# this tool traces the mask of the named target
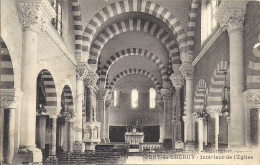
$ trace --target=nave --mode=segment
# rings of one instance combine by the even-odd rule
[[[224,151],[228,164],[252,164],[259,161],[260,135],[259,127],[260,123],[260,19],[260,1],[249,0],[18,0],[1,0],[0,73],[0,164],[55,163],[78,164],[129,163],[142,158],[142,163],[150,164],[157,162],[178,164],[187,163],[195,164],[200,160],[210,164],[213,160],[222,165]]]

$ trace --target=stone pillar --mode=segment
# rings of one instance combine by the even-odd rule
[[[106,143],[110,143],[109,134],[109,111],[108,111],[110,108],[111,104],[111,100],[106,100],[105,103],[106,110],[105,111],[105,137]]]
[[[214,117],[215,121],[215,141],[214,145],[216,150],[218,150],[218,146],[219,142],[218,143],[219,129],[219,115],[221,112],[222,106],[220,105],[214,105],[216,106],[211,105],[206,107],[208,113],[213,117]]]
[[[50,129],[49,127],[50,134],[50,138],[49,151],[49,155],[47,159],[50,161],[55,161],[57,160],[56,155],[56,137],[57,129],[56,131],[57,127],[57,116],[49,116],[49,123]]]
[[[186,124],[185,122],[186,130],[186,141],[185,145],[186,149],[194,149],[194,124],[192,115],[193,109],[193,76],[194,68],[191,63],[182,63],[179,70],[180,70],[183,76],[184,78],[185,76],[186,94]]]
[[[73,130],[74,124],[75,122],[73,118],[72,118],[68,120],[68,152],[72,153],[74,148],[72,147],[74,147],[73,142],[74,144],[74,133],[75,135],[74,128]]]
[[[106,142],[105,137],[106,139],[106,131],[105,133],[106,127],[106,113],[105,100],[108,94],[108,90],[106,89],[100,89],[97,94],[98,104],[98,110],[97,108],[98,116],[98,121],[101,122],[101,142],[105,143]]]
[[[184,80],[183,77],[177,69],[175,73],[174,73],[170,76],[170,80],[171,80],[173,85],[175,88],[175,95],[176,97],[174,101],[176,102],[176,117],[175,122],[176,120],[173,130],[174,130],[175,144],[175,149],[181,149],[183,148],[182,131],[182,125],[181,120],[182,116],[181,111],[181,89],[184,84]]]
[[[187,132],[186,123],[186,116],[182,116],[182,117],[184,124],[184,143],[186,143]]]
[[[14,148],[14,138],[16,130],[15,125],[15,111],[17,107],[17,103],[22,97],[22,95],[23,93],[14,89],[0,89],[1,98],[0,103],[2,109],[3,107],[4,111],[4,121],[3,126],[4,124],[3,132],[5,136],[3,142],[3,149],[4,163],[11,164],[13,164]]]
[[[83,80],[86,76],[88,72],[88,68],[86,63],[79,63],[76,70],[76,88],[77,86],[76,91],[76,114],[75,129],[76,133],[75,135],[75,139],[74,150],[77,151],[84,151],[84,146],[82,143],[82,107],[84,92],[84,84]]]
[[[259,113],[260,105],[260,89],[249,89],[243,92],[243,96],[245,101],[245,109],[246,127],[245,133],[246,135],[245,139],[247,148],[254,147],[259,149],[260,147],[260,131],[258,126],[258,146],[251,146],[251,138],[250,131],[251,133],[250,116],[250,112],[252,108],[257,108],[258,110],[258,117],[259,115],[258,123],[256,123],[259,127],[260,123],[260,117]]]
[[[163,141],[165,137],[165,133],[164,120],[164,101],[162,100],[157,100],[157,105],[158,103],[160,113],[158,114],[160,114],[159,117],[160,131],[160,137],[159,142],[163,142]]]
[[[204,118],[198,118],[198,131],[199,135],[198,133],[199,137],[198,135],[199,148],[199,151],[203,151],[203,147],[204,135]]]
[[[86,77],[84,81],[85,81],[85,85],[86,85],[89,91],[89,95],[87,96],[89,100],[88,105],[86,105],[86,111],[90,114],[86,114],[86,116],[89,115],[89,121],[86,122],[96,122],[96,113],[97,115],[96,110],[96,105],[93,103],[95,103],[96,95],[94,87],[96,86],[96,83],[99,77],[98,77],[97,73],[91,72],[89,72]]]
[[[219,7],[215,16],[219,23],[221,27],[226,26],[229,34],[230,48],[230,105],[230,110],[231,118],[230,122],[231,126],[230,139],[229,143],[231,148],[243,148],[245,145],[245,121],[244,112],[243,95],[244,63],[243,65],[244,57],[244,49],[243,28],[244,16],[246,8],[247,1],[226,1],[221,3]]]
[[[51,6],[48,1],[42,0],[43,1],[25,0],[20,0],[22,22],[24,30],[23,37],[22,73],[22,89],[24,93],[21,114],[21,122],[22,124],[20,132],[20,148],[19,150],[18,161],[25,162],[42,162],[42,154],[40,150],[36,148],[35,142],[36,112],[35,106],[36,96],[36,85],[37,73],[35,72],[37,69],[38,39],[38,35],[41,30],[46,30],[46,27],[51,24],[51,18],[55,18],[55,10]]]
[[[205,121],[203,130],[204,129],[203,131],[204,133],[203,138],[204,136],[204,144],[207,145],[208,145],[208,121],[209,120]]]
[[[171,132],[172,134],[172,130],[171,126],[172,128],[171,120],[172,112],[171,114],[172,106],[171,107],[172,96],[174,91],[172,89],[168,89],[164,88],[166,89],[161,89],[161,96],[163,97],[164,103],[164,123],[163,123],[165,131],[165,137],[163,138],[167,139],[171,139],[172,137]]]
[[[36,142],[38,147],[42,150],[46,149],[45,148],[45,143],[46,127],[46,116],[38,116],[37,125],[38,130],[37,131],[37,136],[36,138],[37,142]]]

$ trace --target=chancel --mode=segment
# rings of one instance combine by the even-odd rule
[[[211,160],[221,165],[224,157],[227,164],[240,164],[243,158],[242,164],[259,164],[260,133],[259,129],[260,121],[260,28],[259,24],[260,10],[260,1],[248,0],[18,0],[1,0],[0,73],[0,164],[7,164],[120,164],[153,163],[162,164],[187,164],[187,159],[196,162]],[[227,160],[221,153],[229,153],[232,159]],[[241,154],[233,155],[237,151],[245,151]]]

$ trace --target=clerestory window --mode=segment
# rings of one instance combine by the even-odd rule
[[[137,108],[138,106],[138,90],[137,89],[133,89],[131,92],[131,104],[132,108]]]
[[[156,103],[155,105],[156,96],[156,92],[154,88],[150,88],[149,91],[149,103],[150,109],[156,108],[155,107]]]

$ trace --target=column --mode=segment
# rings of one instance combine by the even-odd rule
[[[163,141],[165,137],[165,133],[164,120],[164,101],[162,100],[157,100],[157,105],[158,103],[160,113],[158,114],[160,114],[159,118],[160,128],[160,137],[159,142],[163,142]]]
[[[172,111],[171,113],[172,107],[172,96],[174,91],[172,90],[174,89],[168,89],[164,88],[162,89],[161,90],[161,96],[163,97],[164,105],[164,119],[163,123],[165,131],[165,136],[164,138],[168,140],[171,139],[172,139],[172,126],[171,121]]]
[[[56,131],[57,127],[57,116],[51,116],[50,114],[49,118],[50,134],[50,141],[51,139],[49,146],[49,155],[47,159],[47,160],[52,161],[53,161],[57,160],[56,155],[56,135],[57,129]]]
[[[55,18],[55,11],[48,2],[44,1],[20,0],[21,12],[21,17],[24,30],[23,37],[22,71],[22,89],[24,93],[21,114],[21,122],[22,124],[20,132],[20,146],[18,158],[21,162],[42,162],[42,154],[40,150],[36,148],[35,142],[36,113],[35,107],[36,95],[36,85],[37,73],[35,72],[37,69],[38,39],[38,35],[41,30],[46,30],[46,27],[50,25],[51,18]]]
[[[3,145],[3,149],[4,163],[11,164],[13,164],[14,148],[14,138],[16,130],[15,125],[15,113],[17,106],[17,102],[22,98],[22,94],[24,94],[20,91],[16,91],[15,89],[0,89],[1,97],[1,108],[5,109],[4,110],[4,120],[3,125],[4,123],[3,132],[5,136],[4,135]]]
[[[221,112],[222,108],[222,105],[210,105],[206,107],[208,113],[213,117],[214,117],[215,121],[215,141],[214,146],[216,150],[218,150],[218,146],[219,142],[218,143],[219,129],[219,116]]]
[[[179,70],[180,70],[182,74],[185,79],[186,93],[186,121],[185,125],[186,129],[186,141],[185,145],[186,149],[194,149],[194,124],[192,116],[193,108],[193,75],[194,69],[192,65],[193,64],[186,62],[188,63],[182,63]]]
[[[105,105],[105,100],[108,94],[108,90],[106,89],[100,89],[97,94],[98,104],[98,110],[97,108],[98,116],[98,121],[102,123],[101,128],[101,142],[106,142],[105,137],[106,139],[106,131],[105,133],[106,127],[106,114],[105,110],[106,112]]]
[[[204,133],[204,127],[203,129],[204,125],[204,118],[198,118],[198,136],[199,150],[200,152],[203,151],[203,145],[204,137],[203,139]]]
[[[37,127],[38,129],[36,135],[37,133],[37,138],[36,136],[37,141],[36,143],[38,147],[42,150],[46,149],[45,148],[45,142],[46,126],[46,116],[36,116],[38,117],[37,122]]]
[[[204,143],[207,147],[208,143],[208,120],[204,122],[207,122],[205,123],[204,124],[204,131],[203,129],[204,135],[203,134],[204,139]]]
[[[106,100],[105,103],[106,110],[105,113],[105,136],[104,134],[106,142],[106,143],[110,143],[109,134],[109,110],[112,102],[109,98],[109,100]]]
[[[226,1],[221,3],[215,16],[219,23],[221,27],[226,26],[228,31],[230,46],[230,106],[231,104],[230,112],[231,116],[230,123],[231,128],[230,137],[230,141],[228,142],[232,148],[243,148],[245,145],[245,120],[244,113],[243,94],[243,90],[244,68],[243,70],[244,64],[243,65],[244,58],[244,50],[243,27],[244,17],[246,6],[247,1]]]
[[[183,77],[177,69],[176,70],[170,77],[170,81],[171,79],[172,83],[175,88],[175,96],[176,96],[174,101],[176,102],[176,120],[173,130],[174,128],[174,137],[176,138],[175,141],[175,149],[181,149],[183,148],[182,133],[182,127],[181,118],[182,120],[181,111],[181,89],[184,84],[184,80]]]
[[[68,150],[71,154],[73,151],[73,147],[74,139],[74,135],[75,133],[73,129],[74,125],[73,127],[74,123],[74,119],[72,118],[73,119],[69,119],[68,122]]]
[[[245,108],[246,124],[246,129],[245,133],[246,135],[246,147],[249,148],[260,148],[260,132],[259,128],[260,122],[260,117],[259,113],[260,105],[260,89],[249,89],[243,92],[243,96],[245,101],[246,109]],[[258,146],[252,146],[251,141],[251,131],[250,116],[250,112],[252,108],[254,108],[258,109],[258,123],[255,124],[258,126]]]
[[[84,80],[85,84],[88,89],[89,95],[87,96],[88,98],[88,105],[86,105],[86,110],[88,114],[86,114],[88,120],[88,116],[89,117],[89,121],[86,122],[96,122],[96,113],[97,115],[96,110],[96,95],[94,87],[96,86],[96,83],[99,77],[98,77],[97,73],[91,72],[89,72],[86,76],[86,78]]]
[[[187,132],[186,123],[186,116],[182,116],[182,117],[184,124],[184,143],[186,143]]]
[[[74,150],[77,151],[84,151],[84,146],[82,143],[82,107],[84,92],[84,84],[83,80],[86,76],[88,72],[88,68],[86,63],[78,63],[78,65],[76,71],[76,92],[76,113],[75,130],[75,139]]]

